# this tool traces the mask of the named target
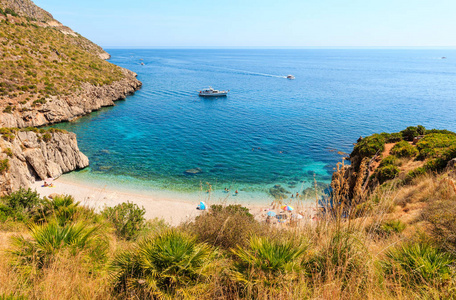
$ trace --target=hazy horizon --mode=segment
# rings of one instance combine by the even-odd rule
[[[411,47],[424,48],[456,48],[456,34],[449,29],[456,28],[456,20],[453,13],[456,9],[456,1],[442,0],[438,3],[430,0],[396,0],[372,1],[352,0],[342,2],[338,0],[324,0],[316,2],[289,0],[285,3],[272,0],[220,1],[198,0],[190,1],[177,0],[172,2],[135,0],[127,4],[118,0],[107,1],[92,1],[84,0],[68,2],[56,0],[35,0],[36,4],[48,11],[60,22],[105,48],[267,48],[407,48]]]

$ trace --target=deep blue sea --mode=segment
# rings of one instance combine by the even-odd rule
[[[203,50],[117,50],[107,50],[112,56],[110,62],[136,72],[143,83],[142,89],[114,107],[106,108],[70,123],[60,124],[56,126],[77,133],[80,148],[90,159],[89,169],[70,174],[71,178],[86,182],[105,182],[117,187],[155,191],[177,191],[187,193],[208,189],[208,183],[218,192],[227,187],[255,199],[268,198],[267,189],[278,184],[295,193],[308,187],[315,181],[329,183],[334,165],[343,157],[337,151],[349,153],[358,137],[378,132],[397,132],[408,126],[421,124],[429,128],[456,129],[456,50]],[[219,89],[230,89],[229,95],[223,98],[207,99],[198,97],[198,91],[209,86]],[[183,173],[190,168],[200,168],[203,172],[194,176]],[[295,75],[295,81],[283,78],[289,74]]]

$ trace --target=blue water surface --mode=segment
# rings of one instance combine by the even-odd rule
[[[408,126],[421,124],[429,128],[443,128],[456,131],[456,50],[199,50],[116,50],[107,50],[112,56],[110,62],[136,72],[143,83],[142,89],[114,107],[106,108],[70,123],[60,124],[56,126],[77,133],[80,148],[90,159],[90,168],[73,175],[83,180],[104,180],[126,185],[140,183],[143,188],[185,191],[204,189],[210,184],[216,189],[228,187],[265,196],[270,187],[280,184],[292,192],[300,191],[316,182],[329,183],[334,165],[343,157],[333,150],[350,152],[357,138],[377,132],[397,132]],[[208,99],[198,97],[198,91],[208,86],[230,90],[228,97]],[[194,176],[183,173],[190,168],[200,168],[203,172]],[[285,79],[288,74],[295,75],[295,80]]]

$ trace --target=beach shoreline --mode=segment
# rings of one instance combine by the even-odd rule
[[[106,206],[112,207],[127,201],[132,202],[145,209],[145,219],[161,219],[173,226],[177,226],[184,222],[191,221],[203,212],[196,209],[199,201],[203,201],[209,206],[215,204],[241,204],[249,209],[256,219],[261,221],[266,219],[266,212],[273,209],[272,205],[264,203],[260,204],[245,203],[241,203],[233,197],[226,196],[225,198],[217,197],[213,195],[205,193],[201,193],[201,195],[189,194],[186,199],[183,194],[176,198],[173,194],[160,193],[152,194],[146,194],[117,190],[107,185],[99,186],[91,185],[73,181],[63,177],[53,180],[53,187],[44,186],[44,181],[37,181],[31,185],[31,189],[37,191],[41,197],[48,197],[54,194],[72,195],[82,205],[93,208],[97,211],[101,210]],[[307,205],[300,207],[299,212],[304,215],[304,219],[308,219],[312,218],[313,212],[311,202]]]

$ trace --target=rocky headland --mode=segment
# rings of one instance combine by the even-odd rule
[[[59,176],[63,173],[86,167],[89,163],[87,157],[79,151],[75,134],[56,130],[49,131],[33,128],[60,122],[70,121],[106,106],[113,106],[115,101],[123,99],[140,88],[142,84],[137,78],[137,74],[108,62],[110,55],[97,45],[55,20],[51,14],[37,6],[31,0],[0,0],[0,78],[0,127],[2,138],[0,138],[2,169],[0,177],[0,192],[4,194],[28,186],[36,180]]]

